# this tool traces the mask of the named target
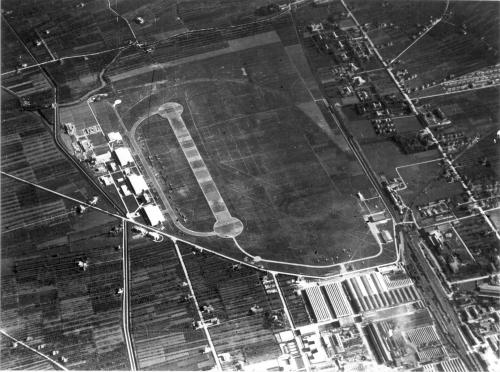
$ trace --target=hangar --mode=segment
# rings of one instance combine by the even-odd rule
[[[151,226],[155,226],[164,221],[165,221],[165,219],[163,215],[158,206],[150,204],[149,204],[145,206],[144,205],[143,210],[145,217]]]
[[[115,149],[115,154],[118,161],[121,166],[125,166],[130,163],[133,163],[133,158],[128,148],[124,147],[120,147],[120,148]]]

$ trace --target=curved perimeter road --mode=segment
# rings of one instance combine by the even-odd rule
[[[140,124],[149,117],[160,113],[160,107],[144,115],[135,121],[130,131],[128,131],[115,107],[112,106],[124,130],[128,135],[134,148],[145,168],[148,175],[152,180],[155,186],[159,191],[159,195],[167,206],[167,211],[173,220],[175,225],[182,231],[193,236],[218,236],[217,232],[197,232],[184,227],[177,219],[173,210],[168,203],[168,201],[154,176],[154,172],[148,164],[139,147],[135,139],[136,131]],[[336,263],[325,265],[317,265],[303,264],[284,261],[269,260],[259,256],[254,256],[243,248],[238,242],[234,236],[225,236],[232,238],[237,249],[253,260],[257,263],[282,264],[297,267],[324,269],[329,268],[339,267],[343,273],[345,270],[345,265],[356,262],[376,258],[382,254],[384,247],[379,244],[379,251],[374,255],[344,262]],[[356,156],[358,154],[357,149],[349,140],[349,136],[343,131],[335,112],[329,106],[329,111],[350,147]],[[366,170],[362,161],[358,159],[365,172],[374,185],[391,215],[391,218],[395,227],[396,224],[391,211],[383,199],[383,194],[380,194],[380,188],[377,188],[377,183],[370,177],[370,173]],[[217,79],[203,78],[197,78],[172,85],[175,87],[198,82],[212,82]],[[225,82],[240,84],[248,84],[248,82],[241,79],[221,79]],[[396,238],[394,241],[397,257],[394,263],[400,261],[400,256]],[[148,83],[145,85],[161,85],[166,83],[164,80],[158,82]],[[275,91],[271,88],[256,86],[260,89]]]
[[[120,115],[116,109],[116,107],[108,102],[114,110],[115,114],[128,138],[135,152],[139,158],[148,177],[150,179],[158,193],[158,194],[164,205],[166,210],[175,226],[181,231],[192,236],[205,237],[214,236],[217,234],[213,231],[207,232],[200,232],[189,229],[180,223],[170,203],[161,186],[157,180],[153,169],[149,164],[135,138],[135,134],[138,127],[141,123],[149,117],[158,113],[158,110],[151,112],[141,117],[133,124],[132,128],[129,132]]]

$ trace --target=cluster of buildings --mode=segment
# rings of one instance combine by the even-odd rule
[[[393,133],[395,133],[395,128],[393,120],[389,117],[385,117],[387,118],[377,119],[372,119],[372,125],[377,135],[389,135]]]
[[[465,366],[461,359],[449,354],[442,342],[432,317],[418,293],[413,281],[402,267],[393,265],[324,282],[314,282],[306,280],[297,280],[294,285],[303,298],[311,318],[314,323],[299,327],[295,333],[301,340],[303,353],[313,369],[340,370],[363,367],[375,370],[384,366],[409,370],[423,370],[458,371],[465,370]],[[283,331],[277,337],[285,353],[299,356],[293,333],[289,331]]]
[[[448,269],[453,274],[457,274],[462,266],[473,261],[473,259],[459,236],[451,225],[447,224],[443,224],[436,227],[427,229],[424,238],[427,245],[435,255],[439,266],[435,268],[440,271]],[[446,281],[448,288],[449,286],[448,281]]]
[[[382,181],[382,185],[389,196],[393,204],[397,209],[400,214],[403,214],[406,208],[406,207],[401,197],[398,192],[405,187],[403,182],[400,178],[396,178],[391,181],[384,179]]]
[[[498,366],[500,357],[500,281],[497,275],[484,280],[478,281],[473,289],[469,288],[463,289],[460,288],[454,292],[453,303],[455,309],[461,321],[461,331],[468,346],[471,350],[479,355],[481,360],[489,367],[493,369],[494,364]]]
[[[78,130],[73,123],[67,122],[63,126],[67,135],[71,138],[75,156],[81,161],[85,161],[92,166],[102,185],[106,187],[114,186],[122,199],[127,209],[129,218],[135,218],[141,215],[150,226],[159,226],[165,219],[160,209],[155,202],[151,191],[144,177],[141,175],[129,148],[125,146],[122,136],[119,132],[110,132],[105,135],[98,124]],[[100,99],[100,95],[92,97],[92,101]]]
[[[500,182],[492,177],[487,177],[479,179],[470,179],[465,176],[465,181],[470,191],[472,192],[476,199],[478,199],[477,204],[484,209],[492,209],[500,206]]]
[[[113,148],[114,159],[110,158],[106,163],[109,171],[114,172],[118,172],[118,176],[108,173],[108,175],[100,178],[106,184],[114,183],[123,197],[133,196],[139,206],[141,206],[141,211],[146,221],[152,226],[160,225],[165,219],[160,209],[154,202],[148,185],[142,175],[134,172],[133,168],[137,169],[134,159],[128,148],[123,146]],[[118,138],[119,133],[113,132],[108,134],[108,138]],[[110,140],[110,143],[116,142]]]
[[[463,90],[477,88],[490,85],[496,85],[500,84],[500,64],[496,64],[496,65],[485,68],[462,76],[458,78],[451,77],[442,83],[443,88],[448,92],[461,91]]]
[[[441,222],[448,219],[454,218],[454,215],[452,213],[452,208],[450,207],[451,199],[440,199],[435,201],[431,201],[426,204],[422,205],[418,205],[416,208],[420,215],[421,219],[431,219],[435,222]]]
[[[420,121],[425,127],[436,131],[436,139],[443,148],[446,153],[453,154],[458,152],[468,146],[471,146],[479,140],[478,136],[469,138],[461,131],[454,130],[449,127],[452,123],[446,116],[441,109],[437,107],[431,110],[428,106],[419,107],[419,113],[418,117]]]
[[[349,18],[336,24],[330,24],[326,27],[321,23],[309,25],[308,29],[312,34],[312,38],[317,48],[322,51],[332,55],[335,61],[340,64],[344,64],[354,62],[360,64],[368,62],[374,56],[374,52],[368,42],[363,38],[362,33]]]
[[[359,274],[340,281],[316,285],[307,285],[302,289],[303,295],[309,305],[313,317],[317,323],[322,323],[337,320],[341,325],[353,323],[356,317],[365,315],[382,309],[413,302],[419,301],[419,297],[412,281],[401,268],[391,266],[387,268],[379,268],[378,270],[363,274]]]
[[[426,127],[433,129],[441,128],[451,124],[451,122],[446,116],[440,108],[438,107],[432,110],[427,106],[419,107],[419,113],[418,117],[422,124]]]
[[[416,314],[422,314],[421,320],[414,319],[410,316],[406,316],[401,319],[396,318],[371,323],[367,325],[363,329],[366,333],[376,359],[380,364],[384,364],[392,367],[402,367],[406,369],[411,369],[419,366],[442,362],[448,359],[448,355],[437,333],[427,310],[423,309],[416,312]]]

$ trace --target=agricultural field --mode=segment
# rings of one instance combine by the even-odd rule
[[[138,368],[150,370],[206,370],[214,367],[214,362],[211,352],[203,352],[208,342],[202,329],[194,329],[193,322],[199,320],[198,313],[193,301],[189,298],[190,294],[183,271],[175,251],[175,247],[171,241],[156,242],[135,232],[133,228],[129,233],[128,247],[129,251],[131,284],[130,289],[131,311],[131,331],[138,362]]]
[[[274,334],[289,328],[282,306],[277,287],[270,274],[240,265],[208,253],[192,250],[189,245],[178,243],[199,305],[203,310],[202,314],[205,321],[211,324],[208,329],[218,354],[229,353],[233,361],[244,361],[250,363],[255,363],[277,357],[281,354],[276,340]],[[224,365],[226,369],[231,365]]]
[[[445,115],[451,122],[451,128],[457,131],[462,131],[467,137],[479,136],[479,138],[490,138],[492,143],[497,129],[499,117],[498,104],[500,93],[500,89],[493,87],[471,91],[466,91],[461,93],[445,95],[419,100],[418,106],[429,105],[433,108],[440,108]]]
[[[491,220],[493,225],[498,229],[500,229],[500,209],[494,209],[496,210],[488,211],[487,214],[488,218]]]
[[[296,284],[296,277],[280,275],[278,277],[278,281],[281,289],[293,322],[295,327],[298,327],[314,323],[313,322],[312,317],[309,310],[305,300],[302,295],[302,291],[298,287]]]
[[[114,13],[109,10],[107,1],[98,1],[84,2],[82,7],[79,3],[68,0],[58,0],[54,2],[40,2],[33,0],[20,2],[8,0],[3,3],[2,9],[5,19],[16,31],[24,43],[29,46],[31,52],[40,63],[51,59],[75,55],[81,55],[116,48],[124,45],[133,38],[124,20],[118,19]],[[39,44],[35,41],[39,40],[43,43]]]
[[[85,181],[81,174],[59,150],[54,143],[53,136],[48,126],[34,113],[20,110],[18,101],[8,94],[2,92],[2,134],[1,138],[2,150],[2,171],[35,183],[80,200],[87,201],[100,192]],[[14,218],[12,213],[18,206],[11,205],[14,210],[10,211],[5,203],[2,211],[7,218]],[[97,205],[112,211],[112,208],[101,197]],[[6,195],[9,191],[4,189],[2,195]]]
[[[47,65],[46,69],[50,77],[57,83],[58,89],[58,95],[61,105],[66,106],[82,101],[87,94],[92,91],[97,91],[105,85],[102,79],[101,74],[117,55],[117,52],[110,52],[95,56],[90,56],[83,58],[78,58],[65,60],[63,64],[55,63]]]
[[[441,160],[420,163],[397,168],[397,170],[406,187],[399,192],[406,205],[414,210],[414,214],[418,221],[423,219],[428,216],[420,212],[420,210],[430,204],[441,201],[443,205],[439,210],[443,216],[448,216],[453,217],[453,213],[459,202],[463,201],[464,190],[459,182],[447,182],[443,174],[443,167]]]
[[[285,370],[285,362],[299,370],[334,368],[363,370],[373,358],[366,345],[386,352],[377,364],[387,364],[387,351],[398,367],[448,370],[444,362],[464,349],[449,302],[450,294],[432,279],[448,285],[498,272],[500,265],[498,232],[500,196],[498,142],[499,13],[496,4],[458,1],[337,0],[322,4],[306,1],[287,6],[267,0],[88,0],[20,1],[6,0],[2,3],[1,202],[1,302],[0,369],[145,370],[224,370]],[[364,276],[370,267],[383,277],[383,283]],[[320,289],[324,277],[338,281],[339,286]],[[350,289],[351,280],[361,285]]]
[[[396,167],[404,166],[415,163],[439,159],[440,155],[437,149],[433,149],[426,151],[413,154],[404,154],[400,148],[393,142],[388,140],[378,140],[373,142],[362,144],[362,149],[365,154],[370,154],[370,163],[379,176],[391,179],[398,177],[398,173],[396,171]],[[373,131],[370,125],[367,130]]]
[[[499,193],[497,184],[499,179],[498,172],[498,132],[499,111],[498,106],[499,90],[495,88],[488,88],[463,93],[448,95],[421,100],[419,104],[428,105],[432,108],[439,108],[451,122],[451,124],[434,130],[437,136],[456,133],[462,135],[471,142],[469,146],[461,146],[453,155],[458,171],[469,186],[475,197],[479,200],[484,200],[486,209],[497,207]]]
[[[38,67],[30,67],[38,63],[44,63],[42,67],[59,89],[58,94],[59,104],[71,103],[93,89],[103,88],[104,84],[100,75],[105,68],[121,51],[132,37],[126,24],[122,19],[118,22],[104,2],[79,3],[86,5],[82,7],[77,3],[60,0],[59,5],[50,3],[27,1],[22,3],[6,2],[2,10],[4,19],[2,30],[7,32],[2,37],[2,42],[14,48],[6,48],[2,58],[3,67],[9,66],[8,71],[13,71],[6,77],[7,87],[11,86],[13,91],[28,101],[25,106],[35,108],[47,106],[48,95],[41,93],[49,88],[48,83]],[[29,57],[28,51],[34,58]]]
[[[491,272],[493,262],[498,268],[498,262],[497,258],[500,247],[500,243],[492,230],[485,222],[483,216],[475,216],[462,220],[455,227],[458,234],[470,253],[474,260],[474,264],[462,268],[460,277],[475,277],[481,275],[485,275]]]
[[[158,67],[171,67],[185,64],[191,61],[197,61],[220,55],[226,55],[236,51],[243,50],[263,44],[276,42],[281,40],[284,45],[291,45],[296,43],[296,37],[293,31],[291,19],[287,12],[277,16],[257,22],[230,27],[203,29],[171,36],[160,43],[154,44],[154,52],[146,53],[141,49],[135,47],[124,50],[119,59],[111,66],[107,75],[114,81],[136,76],[142,73],[155,71],[157,77],[162,75]],[[193,78],[199,74],[195,70],[193,75],[189,74],[188,77]],[[202,75],[208,66],[200,66]],[[151,77],[147,82],[154,82],[155,78]],[[175,78],[182,81],[181,75]],[[182,65],[183,74],[187,72]]]
[[[9,92],[18,96],[22,101],[23,107],[35,109],[45,107],[49,107],[53,101],[53,94],[50,86],[40,69],[36,68],[19,70],[23,66],[28,66],[36,63],[16,37],[11,29],[2,21],[1,30],[1,44],[3,51],[1,60],[2,66],[2,86]],[[1,93],[4,97],[4,92]]]
[[[117,236],[110,233],[121,222],[92,210],[81,214],[75,212],[75,205],[48,193],[3,176],[1,184],[22,202],[16,214],[22,213],[24,224],[14,228],[6,228],[9,217],[2,208],[2,330],[72,369],[87,370],[110,369],[123,370],[129,368],[121,326],[121,299],[114,292],[122,283],[121,253],[115,248],[121,241],[121,234]],[[2,335],[2,369],[35,367],[46,368],[36,353],[25,354],[23,346],[7,345]],[[2,204],[5,208],[8,195],[3,192]]]
[[[499,58],[497,45],[499,39],[497,6],[493,3],[481,4],[476,2],[442,1],[417,1],[405,2],[397,1],[371,2],[354,1],[347,1],[359,22],[367,29],[370,36],[384,58],[395,62],[394,73],[407,70],[404,85],[409,91],[414,92],[447,80],[452,76],[459,76],[498,63]],[[405,52],[401,57],[394,61],[404,50]],[[413,43],[412,48],[405,49]]]
[[[117,11],[130,21],[135,32],[139,38],[151,41],[164,39],[172,35],[190,30],[203,29],[213,27],[225,27],[252,22],[261,18],[255,14],[255,9],[270,3],[264,0],[254,0],[242,2],[237,2],[229,0],[218,0],[214,1],[200,0],[162,1],[152,1],[142,5],[132,0],[119,0],[114,7]],[[131,21],[141,16],[144,20],[143,24]]]

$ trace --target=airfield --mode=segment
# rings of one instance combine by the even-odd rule
[[[485,284],[499,262],[498,217],[498,51],[493,47],[498,39],[493,7],[472,2],[333,1],[319,7],[310,0],[262,16],[255,11],[267,1],[220,1],[213,7],[206,0],[149,1],[146,6],[132,0],[75,3],[61,0],[57,8],[48,2],[27,1],[20,4],[7,0],[2,8],[2,136],[2,283],[1,366],[6,369],[233,370],[249,365],[258,370],[294,365],[297,370],[337,368],[330,355],[345,357],[346,367],[392,365],[376,343],[386,346],[399,362],[416,367],[422,362],[437,370],[463,370],[474,367],[477,348],[461,335],[464,325],[448,300],[456,288],[479,291],[474,284]],[[143,211],[146,205],[160,208],[162,218],[154,223]],[[485,318],[499,306],[480,295]],[[122,165],[115,150],[126,147],[131,157]],[[140,192],[136,192],[129,176],[144,177]],[[339,347],[324,346],[322,337],[336,339]]]
[[[204,233],[214,233],[234,239],[234,251],[223,251],[229,255],[242,250],[250,256],[285,264],[293,264],[325,267],[381,255],[382,248],[373,237],[362,216],[367,213],[353,189],[368,199],[378,196],[321,101],[316,102],[306,84],[289,58],[276,32],[268,31],[256,35],[230,40],[231,47],[180,59],[183,63],[168,63],[138,69],[152,71],[139,74],[137,70],[125,74],[120,67],[117,76],[110,70],[110,78],[116,91],[113,97],[97,104],[96,115],[105,131],[114,129],[107,126],[105,115],[100,116],[99,108],[118,99],[122,102],[114,109],[126,128],[120,128],[143,158],[159,182],[165,200],[174,205],[187,229]],[[181,117],[185,139],[180,138],[170,119],[161,113],[163,106],[182,107]],[[235,233],[217,233],[218,213],[225,213],[237,223]],[[209,183],[200,184],[200,173]]]

